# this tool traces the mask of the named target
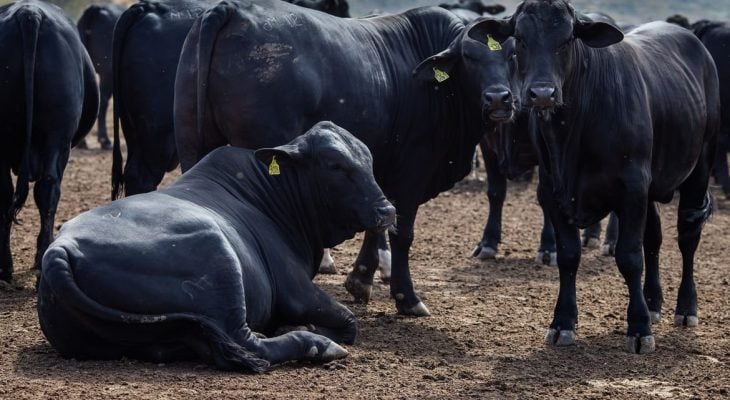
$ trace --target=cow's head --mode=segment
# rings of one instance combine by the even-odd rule
[[[508,20],[490,20],[485,30],[498,40],[503,41],[511,37],[516,38],[516,51],[521,79],[523,83],[522,96],[524,104],[546,117],[563,104],[563,88],[565,81],[579,61],[577,56],[582,45],[594,48],[607,47],[623,40],[623,34],[619,28],[607,21],[596,21],[575,11],[567,0],[525,0],[517,9],[514,15]]]
[[[666,21],[667,22],[675,24],[687,29],[691,29],[691,26],[689,20],[686,16],[680,14],[676,14],[667,18]]]
[[[371,153],[363,143],[344,129],[330,122],[321,122],[288,144],[274,148],[256,150],[256,157],[271,168],[272,159],[276,158],[279,170],[268,172],[283,174],[291,167],[304,171],[308,197],[325,217],[327,226],[321,230],[327,234],[322,238],[328,248],[336,245],[362,230],[385,230],[395,223],[395,209],[385,197],[374,178]]]
[[[498,123],[513,121],[520,107],[518,92],[517,71],[515,60],[514,42],[510,40],[498,43],[486,30],[488,20],[478,20],[468,26],[462,34],[453,41],[447,49],[426,59],[418,65],[414,71],[414,76],[421,80],[432,82],[436,85],[443,83],[448,79],[457,78],[473,102],[481,105],[483,118]]]

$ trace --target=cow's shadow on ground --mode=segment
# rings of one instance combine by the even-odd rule
[[[17,312],[22,310],[28,306],[28,303],[32,302],[36,297],[36,293],[34,289],[28,287],[20,286],[13,284],[5,284],[4,282],[0,288],[0,311],[5,312]]]
[[[598,387],[611,382],[655,382],[658,376],[665,376],[674,372],[681,373],[691,358],[701,354],[700,346],[694,333],[689,330],[678,328],[666,334],[656,336],[657,344],[657,352],[646,355],[632,354],[624,351],[623,347],[625,338],[623,332],[615,331],[604,335],[578,339],[576,345],[562,348],[546,346],[541,343],[535,343],[535,350],[526,356],[505,356],[494,359],[493,375],[491,379],[476,384],[474,388],[479,391],[488,391],[497,388],[504,389],[541,386],[553,389],[578,385]]]

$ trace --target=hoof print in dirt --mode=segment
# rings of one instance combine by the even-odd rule
[[[545,344],[555,346],[561,347],[573,345],[575,342],[576,336],[576,332],[571,330],[557,330],[550,328],[545,337]]]
[[[654,352],[656,348],[654,336],[648,336],[643,337],[631,336],[627,336],[625,344],[625,350],[630,353],[641,354],[646,354]]]
[[[675,315],[674,325],[678,327],[686,327],[690,328],[697,327],[699,323],[698,317],[689,315],[690,316],[679,315]]]

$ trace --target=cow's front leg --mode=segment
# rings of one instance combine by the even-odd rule
[[[500,170],[497,159],[497,155],[490,151],[486,139],[483,138],[480,144],[481,149],[484,159],[487,175],[487,195],[489,202],[489,209],[487,221],[480,241],[472,252],[472,256],[481,260],[494,259],[497,253],[499,243],[501,242],[502,222],[502,211],[507,189],[507,180]]]
[[[11,208],[13,196],[13,186],[10,168],[4,165],[4,163],[0,162],[0,199],[0,280],[11,283],[13,270],[13,262],[10,247],[10,234],[13,218],[13,212]]]
[[[379,241],[384,240],[384,234],[366,230],[361,248],[352,270],[349,274],[345,282],[345,286],[348,292],[354,297],[355,301],[364,303],[368,303],[371,297],[373,280],[375,272],[380,262],[379,251]]]
[[[554,228],[557,244],[557,263],[559,271],[560,288],[557,302],[554,311],[554,317],[545,339],[546,343],[551,345],[562,346],[572,345],[575,340],[578,313],[576,299],[576,277],[581,255],[581,243],[579,229],[569,224],[566,217],[559,211],[551,206],[550,213]]]
[[[628,325],[625,349],[630,352],[643,354],[655,351],[655,342],[651,330],[651,319],[642,288],[643,258],[643,237],[646,225],[648,204],[646,194],[642,193],[638,195],[627,194],[623,207],[617,214],[619,221],[619,233],[615,259],[619,270],[623,277],[628,288],[629,296],[629,302],[627,312],[627,319]]]
[[[390,290],[391,296],[395,299],[398,312],[400,314],[416,316],[430,316],[429,310],[416,294],[414,290],[409,267],[409,251],[414,238],[414,224],[418,208],[416,205],[415,207],[402,207],[398,208],[398,220],[396,226],[389,231],[390,242],[392,250],[392,273]],[[395,204],[399,204],[396,200]]]
[[[281,314],[279,319],[286,322],[287,326],[283,327],[277,332],[295,330],[305,330],[328,338],[338,343],[353,344],[358,334],[358,329],[356,317],[347,307],[336,301],[321,289],[310,281],[300,287],[304,290],[289,291],[282,295],[285,297],[279,300]]]

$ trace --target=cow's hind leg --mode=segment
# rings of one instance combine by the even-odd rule
[[[700,160],[692,174],[680,188],[680,196],[677,225],[679,246],[683,259],[682,277],[677,300],[677,306],[675,314],[675,325],[693,327],[698,324],[697,309],[697,296],[694,278],[694,255],[698,246],[704,224],[711,214],[713,207],[712,197],[708,191],[709,173],[709,166]]]
[[[605,239],[602,248],[601,254],[604,256],[615,256],[616,245],[618,238],[618,228],[619,230],[618,219],[613,211],[609,216],[609,220],[607,225]]]
[[[61,182],[64,169],[68,160],[69,153],[68,149],[58,150],[52,151],[47,163],[44,168],[44,172],[40,179],[35,183],[34,192],[34,198],[40,214],[41,220],[41,226],[37,241],[37,249],[34,266],[37,272],[39,271],[44,253],[53,239],[55,216],[61,193]]]
[[[100,81],[100,101],[97,122],[97,135],[98,141],[102,149],[107,150],[112,149],[112,144],[108,136],[107,130],[106,115],[110,99],[112,95],[112,85],[108,77],[102,77]]]
[[[646,226],[648,202],[646,193],[628,192],[625,196],[625,200],[621,210],[617,213],[619,220],[619,233],[615,258],[618,268],[626,283],[629,293],[629,303],[627,311],[627,317],[628,327],[626,341],[626,351],[643,354],[655,351],[655,344],[651,329],[651,319],[642,288],[643,258],[643,234]]]
[[[11,283],[13,270],[13,265],[12,254],[10,248],[10,235],[13,217],[11,214],[11,207],[14,190],[11,175],[10,168],[0,161],[0,280]]]
[[[658,209],[655,203],[649,202],[648,206],[645,230],[643,244],[646,275],[644,283],[643,293],[649,310],[652,323],[658,323],[661,318],[661,313],[663,302],[663,297],[660,280],[659,261],[659,254],[662,242],[662,238],[661,223]]]
[[[600,221],[588,227],[583,231],[583,237],[582,242],[583,246],[590,249],[594,249],[600,246],[601,223]]]
[[[726,197],[730,199],[730,175],[728,171],[728,167],[727,156],[730,149],[730,133],[726,132],[723,132],[718,136],[716,153],[714,163],[713,172],[716,182],[720,184]]]
[[[480,241],[472,252],[472,256],[481,260],[494,259],[497,253],[499,243],[501,242],[503,204],[506,196],[507,186],[507,182],[506,178],[500,171],[497,159],[497,155],[490,151],[485,139],[481,140],[480,145],[484,159],[487,173],[487,195],[489,202],[489,209],[487,221]]]

